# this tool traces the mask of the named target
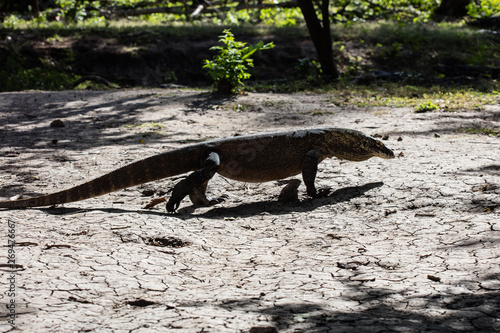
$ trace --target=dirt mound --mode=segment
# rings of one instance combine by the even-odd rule
[[[46,66],[47,62],[55,64],[60,71],[81,76],[97,75],[122,87],[157,87],[163,84],[176,84],[196,87],[209,86],[212,80],[202,68],[204,59],[210,59],[215,53],[209,48],[218,44],[218,37],[206,38],[171,36],[163,36],[147,31],[112,36],[95,34],[77,37],[73,36],[61,36],[47,40],[30,34],[13,36],[9,41],[0,41],[0,59],[4,64],[10,61],[19,62],[19,56],[23,57],[26,68]],[[240,40],[253,44],[261,40],[267,42],[274,41],[276,45],[274,49],[268,50],[263,54],[254,56],[256,66],[250,70],[253,76],[251,80],[270,81],[284,80],[297,73],[295,67],[299,65],[299,59],[315,57],[315,50],[308,38],[275,36],[259,37],[249,37],[241,36]]]

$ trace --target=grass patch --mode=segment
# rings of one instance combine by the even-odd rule
[[[264,107],[272,107],[279,108],[279,109],[284,107],[288,104],[290,104],[290,102],[283,100],[264,100],[262,103]]]
[[[327,115],[331,115],[335,114],[335,112],[328,110],[312,109],[314,110],[312,110],[301,112],[301,114],[305,115],[309,114],[315,116]]]
[[[347,105],[353,105],[361,107],[416,107],[424,105],[433,105],[435,110],[437,108],[447,111],[456,111],[466,109],[477,109],[488,104],[495,104],[499,96],[495,93],[482,92],[476,91],[468,87],[449,87],[437,86],[429,87],[407,86],[391,83],[386,83],[381,85],[375,86],[341,85],[333,86],[324,92],[331,93],[330,101],[338,106]]]
[[[72,88],[72,83],[80,77],[66,70],[67,63],[61,63],[42,58],[33,59],[23,55],[16,47],[10,46],[7,52],[0,52],[0,62],[5,65],[0,67],[0,91],[15,91],[35,89],[42,90],[63,90]],[[69,61],[72,59],[71,51],[63,50],[65,58]]]
[[[420,113],[437,110],[439,109],[439,106],[433,102],[431,101],[427,101],[416,106],[415,108],[415,112]]]
[[[440,24],[434,23],[417,24],[400,22],[373,22],[357,24],[339,25],[334,28],[335,39],[339,42],[352,42],[358,47],[364,49],[368,54],[373,62],[379,65],[385,65],[380,69],[406,68],[410,71],[417,69],[419,73],[424,73],[425,68],[432,69],[438,64],[448,65],[453,64],[465,64],[483,66],[500,66],[500,46],[497,36],[488,32],[471,28],[462,23],[458,24],[444,23]]]
[[[482,107],[481,105],[494,103],[497,96],[490,92],[500,90],[498,79],[500,68],[500,45],[498,36],[460,24],[422,24],[383,22],[337,24],[332,26],[337,63],[344,74],[341,81],[333,84],[320,80],[316,61],[297,55],[302,48],[311,40],[304,25],[283,27],[244,24],[223,26],[197,23],[181,23],[163,24],[144,21],[119,20],[90,24],[82,23],[65,25],[57,22],[38,24],[23,22],[9,27],[0,25],[0,62],[7,66],[0,66],[0,91],[35,89],[52,90],[72,89],[72,83],[82,75],[97,75],[123,87],[157,86],[162,83],[173,83],[188,86],[210,86],[210,78],[202,71],[202,63],[193,56],[206,57],[224,28],[230,28],[237,37],[248,41],[255,37],[266,41],[275,40],[276,48],[256,56],[255,67],[251,71],[253,81],[248,83],[246,91],[269,92],[296,92],[305,91],[331,93],[332,102],[339,105],[376,106],[403,106],[414,107],[424,103],[433,103],[443,110],[453,110]],[[375,74],[382,71],[392,74],[389,78],[381,78]],[[171,40],[178,41],[167,48],[160,48]],[[78,88],[99,88],[90,84],[82,84]],[[144,77],[155,77],[145,84]],[[94,56],[91,63],[84,60]],[[214,41],[213,45],[205,45],[208,41]],[[144,73],[132,77],[130,73]],[[186,48],[178,51],[179,45]]]
[[[468,128],[460,129],[458,131],[463,133],[472,134],[479,134],[491,136],[495,136],[500,137],[500,128],[495,130],[495,129],[484,128],[476,127],[472,127]]]
[[[3,34],[28,34],[37,39],[42,37],[46,38],[57,39],[64,37],[74,36],[78,37],[85,36],[97,35],[110,38],[118,38],[132,34],[137,34],[137,39],[138,43],[146,39],[153,42],[158,36],[179,37],[190,38],[194,36],[197,38],[216,38],[221,34],[224,29],[230,29],[236,35],[241,35],[255,37],[273,35],[309,38],[308,29],[304,26],[282,27],[278,27],[270,25],[253,25],[249,24],[229,25],[218,25],[195,22],[189,23],[172,23],[166,24],[150,23],[146,21],[137,21],[119,20],[117,21],[110,21],[108,25],[102,24],[85,25],[81,23],[75,24],[63,24],[59,22],[52,22],[39,26],[29,23],[22,24],[11,27],[6,27],[0,23],[0,36]]]
[[[139,129],[156,130],[164,128],[166,126],[160,123],[150,122],[143,122],[145,123],[129,124],[124,125],[121,127],[128,129]]]
[[[53,69],[41,67],[36,67],[34,68],[20,68],[11,72],[11,73],[0,72],[0,91],[15,90],[17,91],[34,89],[41,90],[64,90],[71,89],[75,76]]]

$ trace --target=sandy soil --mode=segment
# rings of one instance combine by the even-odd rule
[[[415,113],[409,108],[371,108],[337,107],[329,95],[299,94],[252,94],[225,99],[214,98],[205,91],[165,90],[126,90],[118,91],[34,92],[0,93],[0,197],[6,199],[17,194],[34,195],[56,191],[81,183],[141,158],[201,140],[284,129],[326,126],[350,127],[372,135],[381,135],[398,157],[392,160],[373,159],[360,163],[329,160],[321,163],[317,185],[334,187],[330,197],[310,200],[299,186],[299,203],[279,205],[276,201],[284,182],[255,184],[239,183],[216,176],[209,185],[210,194],[228,194],[228,201],[214,207],[195,209],[186,199],[177,215],[166,214],[163,204],[151,210],[141,209],[152,197],[170,189],[179,179],[167,179],[51,209],[0,210],[2,250],[0,254],[0,304],[15,305],[15,318],[9,316],[10,308],[0,307],[0,332],[12,331],[9,319],[22,331],[80,331],[119,332],[173,331],[184,332],[423,332],[500,332],[500,137],[462,133],[460,128],[479,127],[500,128],[500,105],[487,106],[477,111]],[[52,121],[60,119],[65,127],[50,127]],[[16,266],[8,265],[9,249]],[[9,247],[8,239],[15,239],[15,247]]]

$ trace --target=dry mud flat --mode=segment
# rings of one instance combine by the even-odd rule
[[[169,179],[50,209],[0,210],[2,248],[0,272],[1,332],[11,331],[10,319],[20,331],[178,332],[492,332],[500,330],[500,138],[467,134],[457,129],[475,127],[500,128],[500,105],[486,106],[480,111],[414,113],[411,109],[337,107],[328,95],[305,95],[254,94],[223,100],[199,91],[154,90],[121,91],[0,93],[0,197],[5,198],[21,193],[32,195],[50,192],[78,184],[143,157],[204,139],[283,129],[328,126],[355,128],[372,135],[388,136],[384,142],[399,156],[392,160],[373,159],[360,163],[328,160],[321,164],[317,184],[335,189],[329,197],[311,200],[305,196],[303,184],[299,189],[300,202],[282,205],[275,203],[283,183],[245,184],[215,176],[208,189],[212,194],[227,193],[228,201],[215,207],[194,209],[188,201],[183,202],[177,216],[165,213],[163,204],[151,210],[142,209],[154,190],[169,190],[179,179]],[[12,248],[16,266],[6,265]],[[58,118],[66,127],[49,127]],[[15,319],[6,306],[15,303]],[[15,247],[8,247],[10,238],[15,238]]]

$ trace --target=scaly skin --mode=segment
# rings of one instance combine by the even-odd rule
[[[206,185],[216,172],[227,178],[247,182],[264,182],[278,180],[302,173],[308,194],[314,197],[324,196],[325,192],[317,191],[314,185],[318,164],[326,158],[334,157],[351,161],[362,161],[374,157],[389,159],[394,157],[394,153],[380,141],[358,131],[339,128],[321,128],[315,129],[295,130],[231,137],[194,144],[157,155],[132,163],[81,185],[51,194],[20,200],[0,202],[0,208],[19,208],[47,206],[78,201],[98,196],[129,187],[193,171],[187,178],[181,181],[173,188],[172,195],[167,205],[167,210],[172,213],[178,207],[181,200],[188,195],[194,204],[211,205],[221,201],[205,197]]]

